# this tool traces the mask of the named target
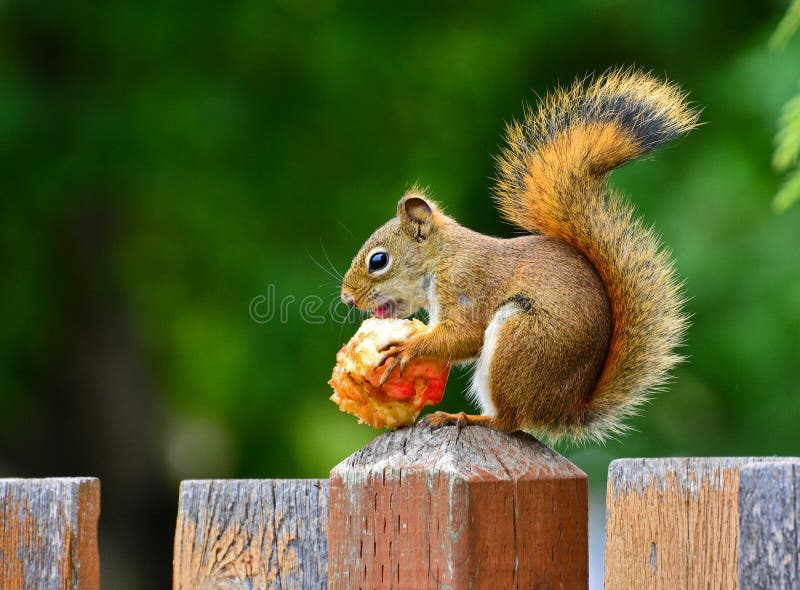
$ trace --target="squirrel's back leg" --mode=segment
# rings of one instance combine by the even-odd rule
[[[523,296],[518,296],[503,305],[496,311],[485,332],[483,348],[478,359],[471,389],[485,416],[492,416],[492,426],[508,430],[525,429],[548,429],[555,430],[580,424],[584,415],[587,401],[604,361],[605,345],[582,339],[573,334],[567,338],[557,319],[536,308],[534,304]]]
[[[478,358],[475,363],[473,378],[468,395],[481,409],[482,415],[472,415],[461,412],[457,414],[452,414],[440,411],[434,412],[423,418],[423,424],[432,427],[438,427],[449,424],[465,425],[474,424],[490,426],[503,429],[513,430],[517,428],[509,420],[498,421],[495,406],[489,390],[489,378],[491,367],[491,360],[495,352],[498,338],[501,328],[510,317],[520,311],[519,305],[507,304],[500,307],[494,314],[484,333],[483,344]]]

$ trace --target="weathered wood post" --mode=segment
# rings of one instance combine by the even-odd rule
[[[174,550],[173,590],[322,589],[326,585],[328,498],[328,480],[208,480],[204,481],[185,481],[181,484]]]
[[[333,469],[330,478],[329,585],[331,589],[377,588],[454,589],[480,588],[501,589],[545,588],[586,589],[588,573],[587,534],[587,477],[577,467],[528,435],[504,433],[479,426],[458,427],[450,426],[431,431],[423,427],[402,429],[382,435]]]
[[[100,483],[95,478],[51,478],[47,479],[0,479],[0,589],[5,590],[97,590],[99,586],[99,565],[97,539],[97,529],[100,507]]]
[[[770,569],[760,559],[778,546],[788,555],[792,546],[797,559],[797,536],[783,539],[776,544],[769,536],[796,529],[796,509],[789,494],[795,484],[788,478],[779,485],[774,480],[788,473],[775,458],[671,458],[667,459],[626,459],[611,462],[608,481],[605,568],[605,590],[651,589],[700,589],[799,588],[795,586],[772,585],[764,575],[755,580],[750,577],[756,569]],[[790,520],[792,524],[777,523],[780,515]],[[752,473],[750,465],[759,465]]]
[[[797,536],[800,531],[800,461],[777,461],[766,463],[750,463],[741,468],[739,482],[739,559],[738,564],[739,586],[742,590],[761,588],[796,590],[800,589],[800,543]]]

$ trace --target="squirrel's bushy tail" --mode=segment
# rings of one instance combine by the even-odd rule
[[[499,177],[495,195],[502,214],[514,224],[526,230],[563,239],[585,254],[600,274],[608,292],[613,316],[613,331],[606,362],[580,422],[556,436],[600,440],[624,430],[623,419],[635,413],[653,389],[666,383],[668,372],[681,358],[674,350],[682,341],[689,320],[682,310],[684,298],[669,254],[663,249],[655,232],[634,215],[632,208],[606,187],[605,176],[609,171],[694,128],[699,114],[687,105],[684,94],[675,86],[632,70],[614,70],[596,79],[580,81],[545,98],[537,111],[527,110],[524,121],[512,123],[507,130],[508,145],[499,157]]]

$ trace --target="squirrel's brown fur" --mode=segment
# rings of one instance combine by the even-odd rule
[[[432,330],[408,341],[395,343],[385,351],[391,370],[419,355],[455,361],[477,359],[473,390],[484,414],[461,419],[508,429],[523,429],[553,438],[601,439],[624,430],[624,419],[634,413],[652,390],[665,382],[669,369],[681,358],[673,351],[681,342],[687,324],[681,292],[669,255],[663,250],[654,232],[635,217],[631,208],[605,186],[608,171],[642,155],[695,126],[698,117],[675,87],[643,73],[615,70],[595,80],[579,82],[546,98],[537,112],[528,111],[523,122],[510,124],[507,133],[508,147],[501,153],[496,197],[500,210],[512,223],[535,234],[506,240],[481,235],[458,225],[416,187],[399,202],[397,216],[376,231],[361,248],[343,282],[343,300],[383,315],[403,316],[425,307],[431,317]],[[368,267],[375,254],[387,253],[388,265],[376,271]],[[455,417],[436,413],[429,420],[436,425]]]

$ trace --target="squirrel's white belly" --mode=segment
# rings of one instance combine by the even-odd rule
[[[496,416],[496,409],[492,400],[490,388],[490,372],[492,359],[495,351],[500,330],[507,319],[519,311],[517,303],[507,303],[498,309],[494,314],[484,333],[483,346],[476,362],[472,382],[468,394],[468,398],[479,406],[483,415]]]

